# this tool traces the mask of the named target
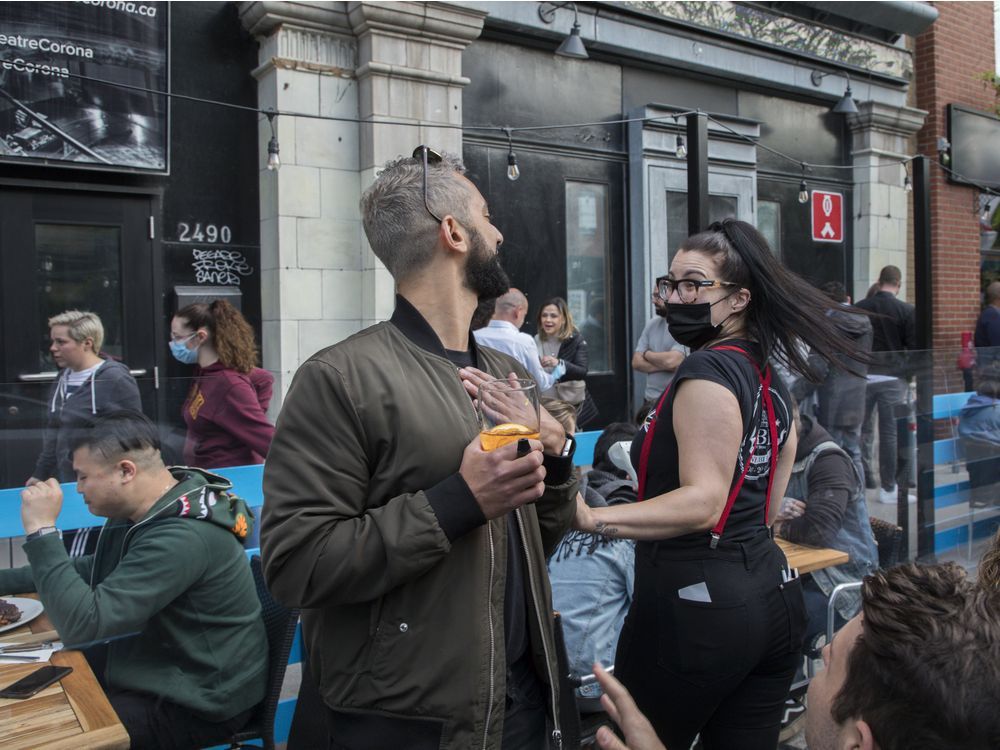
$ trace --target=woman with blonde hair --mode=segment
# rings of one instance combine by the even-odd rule
[[[49,416],[44,436],[43,448],[31,476],[25,484],[29,486],[54,476],[61,482],[72,482],[76,480],[69,449],[78,430],[89,426],[96,417],[125,409],[141,411],[141,401],[138,387],[127,366],[122,363],[102,357],[101,350],[104,339],[104,327],[98,315],[89,311],[69,310],[48,319],[51,343],[49,350],[60,372],[49,394]]]
[[[206,468],[215,468],[263,463],[275,431],[265,414],[270,400],[273,378],[270,373],[257,367],[257,351],[253,330],[241,313],[225,300],[216,300],[211,303],[194,303],[179,310],[172,318],[170,348],[173,355],[181,363],[197,365],[194,380],[181,412],[188,429],[183,458],[188,465]]]
[[[564,401],[574,407],[577,424],[582,426],[597,416],[597,409],[586,389],[585,379],[589,368],[589,360],[587,344],[575,326],[572,315],[565,300],[560,297],[553,297],[546,301],[539,310],[537,321],[538,327],[535,341],[542,367],[551,373],[561,362],[565,365],[565,372],[553,386],[540,394],[543,399]]]

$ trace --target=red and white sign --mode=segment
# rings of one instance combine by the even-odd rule
[[[812,240],[818,242],[830,242],[839,243],[844,241],[844,231],[843,194],[839,193],[817,190],[813,190],[811,194]]]

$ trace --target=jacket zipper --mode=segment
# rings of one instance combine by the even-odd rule
[[[552,707],[553,725],[552,738],[557,748],[562,748],[562,737],[556,693],[556,683],[552,671],[552,656],[549,651],[545,636],[546,628],[542,618],[542,609],[539,603],[539,599],[535,577],[531,564],[531,559],[525,533],[525,528],[520,507],[514,510],[520,531],[522,544],[524,549],[527,565],[529,580],[529,586],[534,604],[539,627],[549,684]]]
[[[487,529],[489,540],[490,562],[490,570],[488,592],[488,616],[490,651],[489,658],[489,680],[488,703],[483,736],[483,750],[486,750],[495,694],[495,646],[494,613],[492,598],[493,583],[494,579],[495,553],[491,522],[487,522]]]

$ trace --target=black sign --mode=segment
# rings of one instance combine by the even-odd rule
[[[169,98],[149,91],[168,91],[168,3],[141,0],[124,2],[106,1],[72,2],[0,2],[0,159],[105,169],[168,172],[167,133]]]

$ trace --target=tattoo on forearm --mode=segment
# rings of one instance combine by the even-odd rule
[[[608,538],[617,538],[619,534],[618,528],[613,526],[609,526],[605,521],[597,521],[595,525],[595,533]]]

